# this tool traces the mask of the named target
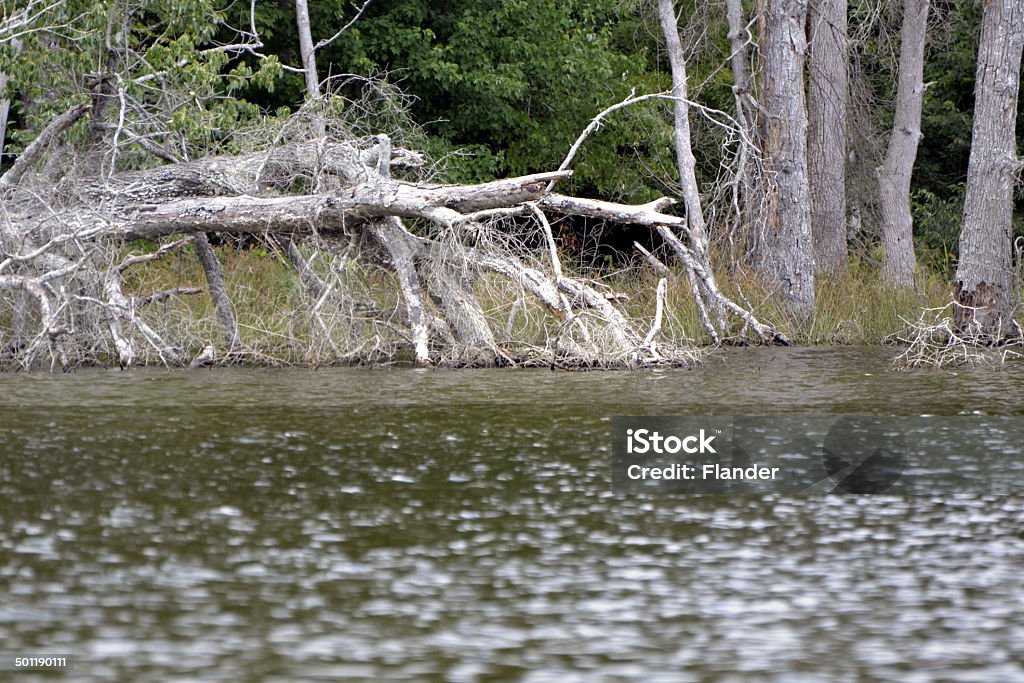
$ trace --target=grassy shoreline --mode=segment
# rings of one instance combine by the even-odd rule
[[[396,278],[389,272],[352,261],[314,264],[346,294],[336,300],[312,301],[290,263],[273,249],[222,245],[215,248],[235,310],[245,352],[231,360],[251,365],[356,365],[403,364],[410,359],[410,345],[402,330],[403,303]],[[798,345],[878,345],[890,343],[927,309],[939,309],[952,299],[952,285],[936,274],[922,273],[914,290],[898,292],[882,282],[876,271],[856,267],[846,279],[818,279],[815,314],[806,322],[789,319],[778,297],[752,271],[719,269],[718,281],[721,291]],[[554,338],[565,333],[566,323],[551,315],[528,295],[518,304],[511,303],[523,293],[499,276],[481,276],[475,291],[500,347],[517,360],[545,365]],[[139,316],[186,359],[192,359],[212,345],[220,362],[224,346],[210,297],[204,291],[198,295],[174,296],[138,309]],[[667,276],[664,319],[656,340],[667,348],[699,350],[712,342],[702,327],[685,272],[676,269]],[[206,289],[204,274],[190,247],[124,272],[124,292],[140,300],[154,292],[189,287]],[[628,268],[611,272],[592,271],[586,274],[620,298],[618,305],[644,335],[653,323],[659,274],[637,263]],[[91,322],[94,331],[90,349],[78,349],[80,356],[102,365],[117,366],[117,354],[100,316]],[[141,365],[163,365],[156,350],[139,341]],[[9,330],[14,300],[0,298],[0,330]],[[723,338],[740,338],[744,333],[742,322],[734,318]],[[151,245],[127,245],[137,251],[151,251]],[[0,349],[8,347],[12,340],[0,337]],[[0,367],[7,362],[0,354]]]
[[[897,291],[882,282],[876,271],[862,269],[843,279],[818,279],[816,310],[811,320],[799,322],[789,319],[775,293],[750,271],[719,272],[718,279],[722,292],[749,308],[763,322],[771,322],[795,344],[874,345],[888,342],[924,309],[941,307],[952,299],[952,285],[936,275],[922,272],[915,290]],[[282,354],[298,362],[310,361],[311,335],[321,334],[299,318],[298,313],[309,306],[294,270],[281,256],[261,248],[243,249],[221,246],[216,248],[245,342],[255,353]],[[206,287],[201,270],[193,255],[187,250],[128,273],[125,284],[127,293],[143,296],[150,292],[175,287]],[[662,338],[688,340],[702,347],[711,342],[702,328],[685,273],[678,269],[669,275]],[[169,330],[172,323],[187,331],[197,353],[207,342],[216,344],[217,332],[213,319],[213,307],[207,294],[172,299],[158,305],[162,310],[155,320]],[[635,319],[646,322],[653,319],[658,276],[648,269],[640,267],[592,277],[630,298],[620,304]],[[395,281],[382,271],[369,269],[351,275],[363,297],[371,296],[379,308],[396,307],[400,300]],[[505,329],[509,312],[509,303],[500,299],[497,286],[480,296],[486,311],[496,328]],[[735,321],[726,336],[740,334],[742,325]],[[545,334],[544,324],[535,322],[532,334]]]

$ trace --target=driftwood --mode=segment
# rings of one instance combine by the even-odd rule
[[[666,197],[644,205],[626,205],[550,193],[549,185],[572,174],[568,169],[471,185],[442,185],[393,178],[392,171],[422,165],[421,155],[393,146],[387,136],[338,142],[312,141],[282,145],[257,153],[168,164],[152,169],[50,184],[29,172],[55,136],[89,108],[82,106],[68,112],[0,180],[5,205],[0,216],[0,292],[15,290],[13,319],[25,320],[25,302],[35,302],[35,335],[9,350],[17,362],[29,368],[49,357],[53,366],[100,360],[73,323],[88,319],[78,308],[93,310],[119,364],[126,367],[153,357],[166,364],[186,364],[185,350],[173,344],[139,312],[146,306],[200,290],[181,286],[143,296],[125,293],[123,272],[190,244],[201,263],[221,334],[221,350],[208,339],[194,365],[247,352],[217,258],[205,236],[215,233],[270,235],[313,305],[309,312],[338,356],[357,359],[371,341],[379,346],[380,331],[347,350],[338,347],[323,311],[328,302],[352,315],[405,338],[415,364],[494,365],[515,364],[530,357],[555,366],[639,366],[655,363],[689,363],[694,357],[692,348],[654,340],[664,331],[666,280],[657,287],[655,320],[646,334],[597,284],[565,273],[545,211],[648,226],[659,230],[684,263],[698,297],[701,289],[712,292],[716,303],[740,315],[763,340],[779,339],[773,330],[719,293],[709,272],[694,260],[676,233],[690,237],[685,220],[665,212],[674,202]],[[355,259],[392,272],[402,305],[381,305],[345,291],[344,281],[308,261],[298,244],[334,239],[360,245]],[[528,354],[498,340],[478,288],[493,287],[494,277],[517,292],[505,331],[507,336],[527,300],[551,316],[548,339]],[[507,242],[498,221],[535,221],[545,248],[543,259],[524,243]],[[162,240],[176,238],[152,252],[113,263],[110,257],[124,240]],[[333,189],[288,195],[306,178],[305,187]],[[350,258],[324,258],[316,263],[351,264]],[[719,340],[701,302],[701,311],[713,340]],[[324,175],[335,179],[327,184],[313,179]]]

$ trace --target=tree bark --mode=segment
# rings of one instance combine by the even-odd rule
[[[924,88],[923,69],[929,0],[904,0],[898,83],[893,129],[884,163],[878,170],[879,206],[882,222],[882,239],[885,249],[883,276],[886,281],[895,287],[908,288],[914,285],[915,260],[910,202],[910,184],[919,142],[922,136],[920,127]]]
[[[847,53],[847,0],[811,0],[809,4],[808,131],[808,160],[811,219],[815,260],[818,272],[831,276],[844,276],[847,271],[846,197],[845,186],[847,147],[848,62]]]
[[[749,45],[750,35],[745,23],[742,0],[727,0],[726,4],[731,54],[730,59],[734,81],[735,119],[754,145],[749,145],[741,138],[735,173],[736,177],[733,199],[738,220],[741,226],[750,226],[754,220],[753,212],[757,202],[756,196],[758,183],[754,165],[760,145],[760,130],[758,124],[758,112],[753,90],[754,84],[751,74]]]
[[[702,261],[706,258],[708,241],[696,176],[696,162],[692,150],[689,118],[688,89],[685,62],[676,19],[673,0],[659,0],[658,7],[659,19],[665,39],[672,75],[674,106],[674,138],[677,164],[690,233],[695,253]]]
[[[765,161],[765,189],[768,212],[761,268],[777,282],[790,315],[798,319],[808,319],[814,311],[814,265],[810,215],[806,146],[807,116],[805,104],[803,73],[806,44],[805,26],[807,9],[806,0],[765,0],[762,42],[763,80],[763,103],[766,118]]]
[[[193,245],[205,275],[208,290],[215,309],[215,317],[221,330],[229,354],[237,352],[241,347],[241,342],[239,330],[233,306],[227,292],[221,268],[215,253],[210,245],[205,233],[199,232],[193,239]]]
[[[750,59],[748,44],[749,36],[744,19],[742,0],[726,0],[728,31],[731,53],[730,61],[733,73],[734,84],[733,91],[737,99],[737,120],[748,120],[748,100],[753,94],[753,80],[751,76]],[[756,135],[751,135],[752,139],[756,139]]]
[[[1024,0],[988,0],[984,6],[978,56],[974,121],[956,283],[957,310],[954,321],[958,329],[989,337],[1006,337],[1016,307],[1011,256],[1011,238],[1015,174],[1022,169],[1022,161],[1017,155],[1015,132],[1022,52],[1024,48]]]
[[[321,105],[321,92],[316,60],[316,49],[313,45],[307,0],[295,0],[298,33],[305,84],[307,105],[313,107],[313,130],[318,138],[323,139],[326,135],[326,122]]]
[[[295,0],[295,4],[298,34],[300,46],[300,53],[303,67],[307,100],[315,101],[320,98],[319,82],[314,45],[312,39],[307,0]]]
[[[674,106],[674,139],[677,163],[691,241],[695,258],[707,271],[711,272],[708,237],[696,174],[696,162],[692,149],[686,66],[681,43],[673,0],[659,0],[658,7],[659,20],[665,39],[672,74]],[[712,302],[713,312],[721,331],[725,326],[724,316],[716,301]]]

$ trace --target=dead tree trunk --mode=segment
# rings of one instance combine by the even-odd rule
[[[415,248],[413,244],[414,238],[405,229],[398,218],[391,217],[372,226],[371,231],[375,238],[388,252],[392,268],[396,272],[406,308],[410,328],[415,364],[420,367],[425,367],[431,364],[429,345],[429,324],[421,294],[421,285],[419,276],[415,267]]]
[[[847,273],[846,183],[848,78],[847,35],[847,0],[810,0],[809,6],[808,129],[808,166],[815,262],[818,272],[831,276],[843,276]]]
[[[241,340],[237,320],[232,303],[228,295],[220,264],[209,242],[205,233],[200,232],[193,237],[193,245],[198,259],[203,269],[208,289],[215,311],[215,316],[221,331],[224,341],[227,346],[229,355],[238,352],[241,347]]]
[[[754,222],[758,177],[755,172],[754,162],[758,161],[760,142],[757,105],[754,96],[750,64],[750,50],[751,36],[744,19],[742,0],[727,0],[726,4],[731,54],[730,60],[734,81],[735,118],[745,135],[753,144],[747,144],[742,138],[736,164],[733,197],[734,209],[739,225],[748,229]]]
[[[758,104],[754,97],[754,80],[751,76],[751,34],[743,20],[743,0],[726,0],[726,15],[729,25],[729,47],[732,51],[730,58],[733,79],[732,94],[735,101],[736,121],[747,139],[740,139],[732,189],[732,202],[737,224],[745,241],[750,239],[752,230],[758,219],[758,195],[761,142],[758,111]]]
[[[706,258],[708,239],[696,177],[696,160],[692,152],[686,68],[679,36],[673,0],[659,0],[658,8],[660,24],[666,40],[666,46],[671,67],[673,84],[674,138],[677,164],[690,233],[696,255],[702,261]]]
[[[776,282],[790,314],[798,319],[807,319],[813,314],[815,300],[813,247],[810,220],[806,146],[807,115],[805,106],[803,72],[806,43],[805,26],[807,9],[806,0],[765,0],[762,42],[762,88],[767,130],[765,145],[765,188],[768,212],[761,269]]]
[[[692,151],[686,66],[680,39],[673,0],[659,0],[658,9],[660,24],[664,35],[672,73],[674,106],[674,139],[677,163],[691,240],[695,258],[707,271],[711,272],[708,237],[696,174],[696,161]],[[724,331],[725,323],[724,316],[717,302],[711,301],[719,332]],[[712,338],[717,340],[717,336],[712,332]]]
[[[179,333],[145,310],[146,304],[197,291],[175,287],[149,295],[132,292],[139,279],[121,279],[124,268],[152,260],[192,240],[206,272],[217,319],[232,351],[239,347],[238,330],[206,233],[266,233],[283,242],[307,239],[313,250],[335,237],[347,244],[344,257],[360,266],[340,273],[329,265],[314,274],[291,243],[291,259],[317,302],[295,328],[319,327],[318,348],[334,349],[333,360],[360,360],[364,344],[394,359],[409,345],[416,363],[491,364],[539,361],[565,367],[600,366],[630,367],[655,363],[687,364],[694,356],[687,340],[675,344],[662,329],[657,346],[619,306],[628,295],[563,271],[544,211],[592,216],[601,220],[647,225],[674,234],[688,232],[687,220],[661,212],[673,202],[669,198],[634,206],[549,194],[548,183],[571,176],[567,170],[469,185],[437,185],[391,178],[390,169],[419,159],[380,136],[341,143],[298,142],[258,154],[202,159],[78,182],[73,190],[45,187],[28,170],[44,154],[51,140],[90,108],[82,104],[54,120],[0,180],[5,209],[0,216],[0,288],[25,293],[33,303],[24,350],[16,349],[14,362],[30,367],[48,353],[55,364],[116,361],[124,365],[154,361],[170,364],[186,362],[177,351],[198,340],[161,339]],[[718,292],[710,273],[676,237],[674,247],[711,299],[739,315],[767,339],[766,328]],[[492,329],[496,310],[504,323],[506,304],[493,298],[513,293],[513,310],[532,316],[528,339],[496,341]],[[330,315],[348,316],[341,325],[325,324],[318,308],[334,288],[344,288],[357,277],[361,302],[341,291],[345,303]],[[546,249],[538,250],[530,237],[502,233],[504,217],[532,215]],[[335,180],[339,189],[294,196],[295,177],[308,176],[311,167]],[[149,254],[122,258],[124,239],[160,240],[171,235],[184,237]],[[365,337],[331,336],[340,326],[348,330],[371,328]],[[665,315],[663,287],[651,312]],[[417,219],[416,235],[402,227],[402,218]],[[211,346],[193,364],[214,360]],[[396,302],[404,306],[405,315],[394,315]],[[378,275],[382,269],[394,273],[396,280]],[[356,309],[376,319],[354,318]],[[322,258],[336,258],[325,248]],[[477,296],[483,286],[490,297]]]
[[[727,0],[726,5],[727,10],[728,34],[731,52],[730,61],[733,73],[733,90],[736,101],[737,122],[752,124],[756,116],[756,103],[753,99],[753,88],[754,82],[751,74],[749,46],[751,42],[750,33],[744,20],[742,0]],[[748,136],[753,140],[757,141],[756,126],[749,125]]]
[[[1017,153],[1015,131],[1022,53],[1024,46],[1024,0],[991,0],[985,3],[979,44],[974,121],[956,284],[957,309],[954,321],[958,329],[981,336],[998,338],[1007,335],[1016,306],[1011,259],[1011,227],[1015,178],[1024,165]]]
[[[883,276],[886,281],[896,287],[908,288],[914,286],[915,257],[913,245],[913,230],[910,206],[910,184],[919,142],[922,136],[920,126],[924,88],[923,69],[929,0],[905,0],[902,25],[898,83],[893,129],[884,163],[878,170],[879,206],[882,222],[882,239],[885,249]]]

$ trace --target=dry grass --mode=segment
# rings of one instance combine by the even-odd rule
[[[314,302],[303,288],[292,265],[270,243],[262,246],[216,246],[241,331],[245,361],[260,364],[391,364],[411,359],[403,302],[395,276],[387,270],[322,250],[310,264],[323,280],[332,284],[332,294]],[[970,348],[951,332],[948,307],[950,286],[935,276],[924,275],[916,291],[898,292],[884,285],[874,273],[860,273],[840,281],[819,280],[815,314],[802,324],[788,319],[774,292],[751,273],[743,270],[719,276],[721,291],[798,344],[868,344],[895,343],[908,345],[900,360],[905,367],[987,362],[1013,352]],[[499,347],[518,364],[558,364],[569,350],[587,347],[598,353],[609,347],[598,318],[585,309],[567,319],[556,316],[507,278],[485,273],[474,288]],[[193,358],[208,346],[222,347],[210,298],[203,293],[191,296],[176,296],[141,308],[138,315],[184,358]],[[666,357],[698,362],[697,347],[708,343],[685,275],[680,271],[668,275],[664,318],[656,340]],[[653,325],[659,276],[647,267],[636,264],[621,271],[586,272],[644,336]],[[175,287],[206,287],[203,272],[189,247],[163,258],[125,271],[125,292],[136,297]],[[108,340],[98,339],[88,351],[99,363],[116,364],[116,354]],[[161,363],[158,351],[139,342],[141,362]],[[740,321],[734,321],[726,337],[750,337]],[[11,317],[11,302],[0,297],[0,324]],[[141,243],[127,246],[123,253],[151,251],[155,246]]]

